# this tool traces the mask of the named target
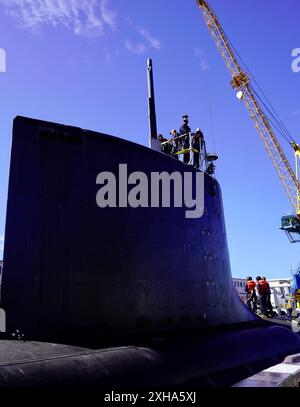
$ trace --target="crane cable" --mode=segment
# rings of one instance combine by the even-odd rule
[[[268,113],[264,112],[264,113],[270,122],[278,131],[284,139],[288,144],[291,144],[293,141],[289,134],[286,133],[283,129],[279,122],[276,119],[276,118],[272,112],[265,103],[257,92],[252,87],[252,90],[261,103],[267,111]]]
[[[224,32],[226,39],[236,54],[241,63],[249,74],[251,78],[256,85],[259,90],[267,103],[264,102],[263,99],[255,89],[251,87],[253,91],[262,104],[269,114],[264,112],[267,117],[272,124],[278,131],[284,139],[290,146],[294,141],[292,137],[291,137],[290,133],[286,127],[275,109],[272,105],[269,99],[263,91],[261,87],[250,70],[237,50],[225,32]],[[273,118],[272,120],[269,115]]]

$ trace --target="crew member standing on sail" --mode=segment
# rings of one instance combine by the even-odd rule
[[[181,144],[179,139],[178,138],[179,135],[175,129],[174,129],[170,131],[170,135],[171,135],[173,139],[174,140],[170,141],[172,149],[171,154],[172,156],[178,160],[179,158],[178,154],[177,154],[180,149]]]
[[[194,168],[199,168],[200,166],[200,154],[203,147],[204,141],[204,136],[200,129],[201,128],[197,128],[192,140],[193,154],[193,164]]]
[[[180,129],[179,131],[180,135],[186,135],[186,136],[182,138],[182,145],[185,150],[191,149],[190,148],[190,137],[191,129],[188,124],[188,117],[190,117],[186,114],[184,114],[183,117],[183,124]],[[184,158],[183,161],[185,164],[189,164],[190,160],[190,151],[189,151],[184,154]]]

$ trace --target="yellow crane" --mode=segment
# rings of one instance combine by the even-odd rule
[[[294,233],[300,235],[300,195],[299,172],[300,148],[298,144],[291,139],[289,143],[294,150],[296,167],[296,171],[293,170],[283,151],[267,116],[261,106],[254,90],[250,83],[251,79],[249,72],[244,72],[238,60],[238,58],[216,15],[206,0],[197,0],[198,7],[202,10],[206,24],[217,46],[232,77],[231,83],[232,87],[236,90],[238,99],[243,102],[248,110],[257,130],[259,135],[280,179],[283,186],[294,209],[296,215],[286,216],[282,218],[282,229],[287,233],[288,237],[292,243],[299,241],[294,239]]]

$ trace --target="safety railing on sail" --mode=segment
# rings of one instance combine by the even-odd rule
[[[193,147],[193,139],[194,133],[189,132],[178,136],[177,137],[173,137],[165,141],[161,142],[161,147],[165,146],[169,144],[174,145],[178,140],[179,142],[188,137],[188,144],[185,148],[184,144],[180,149],[175,148],[173,153],[170,153],[170,155],[175,156],[183,156],[190,153],[190,158],[188,163],[185,164],[189,165],[193,165],[194,159],[193,154],[199,154],[200,157],[199,162],[199,169],[204,171],[207,167],[207,159],[206,145],[204,140],[201,141],[202,146],[198,149]]]

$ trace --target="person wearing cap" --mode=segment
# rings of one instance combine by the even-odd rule
[[[200,128],[197,128],[194,135],[193,136],[192,140],[193,156],[193,164],[194,168],[198,168],[199,170],[200,164],[200,153],[203,147],[204,143],[204,136]]]
[[[189,122],[188,118],[190,117],[186,114],[184,114],[183,117],[183,123],[179,131],[180,135],[186,135],[186,136],[182,138],[182,145],[185,150],[190,149],[190,137],[191,129],[188,124]],[[189,151],[184,154],[184,158],[183,161],[185,164],[189,164],[190,160],[190,153]]]
[[[170,131],[170,134],[174,140],[170,143],[171,147],[172,147],[171,154],[172,156],[178,160],[179,158],[178,154],[175,154],[179,151],[181,147],[180,141],[178,138],[178,134],[176,130],[177,129],[174,129]]]

